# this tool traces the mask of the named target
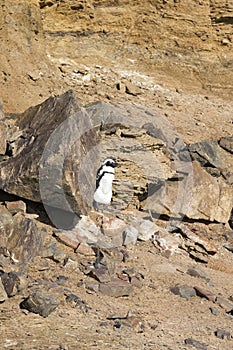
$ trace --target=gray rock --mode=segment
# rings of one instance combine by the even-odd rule
[[[61,249],[57,246],[56,242],[49,242],[44,246],[42,251],[41,256],[45,258],[49,258],[55,261],[56,262],[63,264],[65,264],[65,263],[68,258],[67,254]]]
[[[233,137],[222,137],[219,142],[219,145],[227,151],[231,153],[233,153]]]
[[[194,347],[199,350],[207,350],[208,346],[206,344],[196,340],[192,338],[188,338],[184,340],[185,344],[190,345]]]
[[[57,308],[58,304],[59,304],[55,297],[51,294],[43,291],[37,291],[39,292],[34,292],[21,302],[20,307],[34,313],[38,314],[43,317],[46,317]]]
[[[219,146],[217,141],[203,141],[198,143],[189,145],[188,148],[190,153],[194,160],[198,160],[201,164],[203,166],[208,166],[208,165],[213,167],[218,168],[222,166],[222,160],[220,155],[221,149]]]
[[[160,227],[150,220],[141,218],[139,217],[132,216],[129,218],[129,222],[138,232],[137,239],[143,241],[147,241],[152,238],[156,231],[157,232],[160,228]]]
[[[196,296],[196,292],[194,288],[190,286],[186,285],[185,285],[178,284],[171,288],[171,292],[176,295],[178,295],[184,298],[188,299],[188,298]]]
[[[202,278],[206,280],[207,281],[211,280],[210,279],[206,272],[197,265],[193,267],[192,267],[187,270],[187,273],[192,276]]]
[[[97,282],[91,281],[87,281],[85,284],[85,288],[89,290],[97,293],[99,290],[99,283]]]
[[[66,302],[72,306],[73,307],[79,307],[82,312],[87,313],[90,309],[90,307],[82,300],[76,295],[74,294],[68,294],[66,298]]]
[[[127,247],[130,246],[135,245],[137,241],[138,235],[138,229],[132,225],[128,225],[125,229],[123,233],[123,245]]]
[[[213,315],[218,316],[220,314],[218,310],[212,307],[210,307],[210,310]]]
[[[132,286],[129,283],[116,278],[107,283],[100,283],[99,287],[99,291],[104,294],[110,296],[115,297],[128,296],[133,290]]]
[[[233,311],[233,304],[226,299],[220,296],[216,297],[215,303],[223,308],[226,312],[230,312]]]
[[[215,334],[217,338],[230,340],[231,339],[231,335],[230,332],[223,329],[219,329],[219,327],[215,332]]]

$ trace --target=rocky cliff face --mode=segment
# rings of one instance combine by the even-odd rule
[[[76,1],[68,0],[60,2],[54,1],[30,1],[1,1],[1,72],[2,98],[5,110],[13,112],[23,111],[29,106],[40,102],[54,93],[60,93],[72,87],[86,103],[90,101],[89,92],[94,100],[102,94],[103,99],[117,93],[113,86],[114,81],[122,78],[140,81],[145,74],[148,78],[142,83],[149,93],[158,83],[169,87],[178,87],[188,91],[214,93],[224,97],[230,97],[232,92],[232,10],[231,1],[212,0],[208,1],[187,0],[183,1],[122,1]],[[96,69],[94,81],[90,80],[89,72]]]

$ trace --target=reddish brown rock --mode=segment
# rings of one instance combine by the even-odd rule
[[[212,292],[202,287],[196,286],[193,288],[196,290],[196,294],[201,297],[206,298],[206,299],[214,302],[216,297]]]
[[[74,249],[77,249],[81,243],[79,238],[75,232],[76,231],[60,230],[55,230],[53,234],[60,242]]]

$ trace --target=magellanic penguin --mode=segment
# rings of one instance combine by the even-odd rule
[[[115,167],[120,167],[120,166],[113,157],[109,157],[104,160],[100,168],[98,169],[96,177],[96,186],[94,194],[94,199],[93,204],[95,209],[99,210],[101,204],[103,207],[103,209],[106,209],[109,204],[111,203],[112,195],[112,183],[115,177]]]

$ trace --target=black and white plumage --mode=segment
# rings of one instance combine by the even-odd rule
[[[115,167],[120,167],[120,166],[116,161],[114,158],[110,157],[106,159],[105,159],[100,168],[98,169],[96,177],[96,186],[94,194],[94,207],[99,210],[99,204],[103,205],[105,209],[111,202],[112,196],[112,183],[115,177]]]

